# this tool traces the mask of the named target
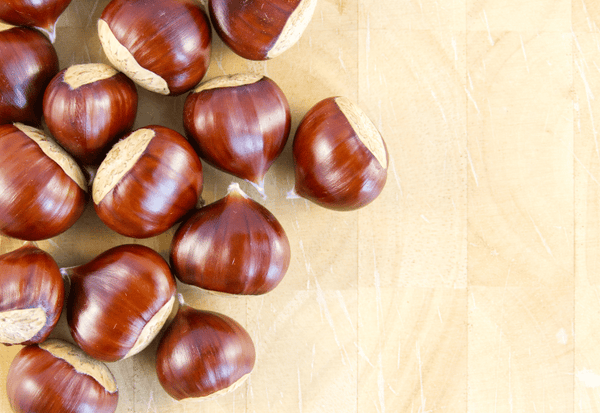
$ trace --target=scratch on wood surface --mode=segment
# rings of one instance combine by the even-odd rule
[[[421,350],[418,340],[416,343],[416,354],[418,363],[419,373],[420,386],[421,406],[420,406],[418,411],[421,412],[426,412],[426,401],[423,382],[422,362],[421,357]]]
[[[431,223],[427,218],[427,217],[422,214],[420,216],[425,222],[430,223]]]
[[[468,89],[465,86],[465,91],[469,99],[473,104],[478,114],[480,114],[480,111],[478,107],[477,103],[472,96]],[[472,88],[472,85],[471,86]]]
[[[584,84],[585,88],[588,107],[594,140],[595,146],[596,154],[600,159],[600,150],[598,142],[598,136],[597,130],[595,125],[594,114],[592,107],[592,100],[595,100],[594,95],[588,82],[584,70],[579,63],[579,61],[575,58],[574,62],[578,70]]]
[[[552,252],[545,239],[538,227],[529,213],[528,214],[530,219],[534,227],[534,228],[541,240],[543,245],[550,256],[553,256]]]
[[[479,186],[478,181],[478,176],[475,170],[474,166],[469,149],[467,147],[466,150],[468,159],[475,182],[477,187]]]
[[[356,342],[354,343],[357,349],[357,354],[362,358],[373,368],[375,368],[375,366],[370,360],[364,351],[365,350],[356,343]]]
[[[342,362],[345,366],[349,364],[349,358],[345,348],[340,342],[337,334],[336,327],[331,314],[329,310],[325,296],[323,291],[321,288],[317,278],[313,272],[314,281],[316,285],[317,295],[317,301],[321,310],[325,317],[332,331],[334,338],[336,344],[342,353]]]
[[[310,382],[312,383],[314,368],[314,364],[315,360],[316,350],[315,343],[313,343],[313,345],[311,355],[311,365],[310,378]]]
[[[347,70],[344,62],[342,58],[342,50],[340,47],[338,54],[338,59],[340,63],[341,68],[347,73]]]
[[[385,412],[385,381],[383,371],[383,366],[381,350],[378,355],[378,374],[377,381],[378,389],[379,403],[381,410],[379,410],[383,413]]]
[[[303,409],[302,404],[302,395],[301,384],[300,369],[298,366],[297,370],[298,384],[298,396],[299,412],[302,413]]]
[[[483,14],[485,23],[487,28],[489,40],[492,46],[494,46],[495,43],[492,37],[490,28],[485,10],[483,10]]]
[[[442,115],[442,117],[445,123],[448,124],[448,123],[443,107],[439,101],[433,89],[430,89],[430,90],[435,102],[439,109]]]
[[[452,35],[451,42],[452,46],[454,51],[455,61],[458,61],[458,57],[457,44],[456,39]]]
[[[337,290],[336,293],[337,298],[341,308],[349,323],[352,329],[352,331],[356,333],[356,330],[354,326],[350,315],[348,310],[343,296],[341,292],[342,291]]]
[[[523,40],[522,35],[520,35],[520,38],[522,50],[524,58],[526,64],[526,68],[528,73],[530,72],[530,70],[527,57]]]

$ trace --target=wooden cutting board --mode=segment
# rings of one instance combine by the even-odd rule
[[[180,291],[192,306],[223,312],[245,325],[257,345],[258,363],[248,382],[234,393],[209,401],[174,402],[160,387],[154,371],[155,344],[131,359],[109,364],[120,386],[119,412],[592,412],[600,411],[600,99],[600,3],[592,0],[442,0],[321,0],[311,24],[298,45],[271,62],[250,62],[234,56],[215,35],[210,70],[205,79],[245,71],[267,74],[281,86],[292,106],[293,132],[307,109],[325,97],[344,95],[358,102],[384,134],[389,150],[390,164],[386,189],[374,203],[359,211],[342,213],[326,210],[302,200],[287,201],[284,194],[294,186],[290,144],[266,177],[267,201],[242,182],[243,189],[273,212],[287,231],[292,247],[292,263],[284,281],[272,293],[255,298],[223,298],[180,285]],[[83,263],[112,246],[129,242],[148,244],[166,257],[173,232],[138,242],[117,235],[103,225],[89,207],[80,221],[62,236],[38,243],[64,267]],[[107,0],[74,0],[60,20],[56,44],[62,68],[81,62],[106,62],[94,26]],[[162,97],[140,89],[140,104],[136,127],[159,123],[182,132],[183,98]],[[206,166],[204,199],[209,203],[223,196],[232,178]],[[5,382],[8,367],[19,347],[0,348],[0,382]],[[0,253],[17,248],[22,242],[1,237]],[[4,391],[0,391],[0,412],[11,411]],[[55,336],[69,338],[63,318]]]

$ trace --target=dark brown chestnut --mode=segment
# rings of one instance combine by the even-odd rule
[[[282,281],[290,262],[290,247],[288,239],[282,226],[266,208],[249,198],[240,189],[237,183],[230,185],[228,196],[200,209],[179,227],[172,241],[170,256],[170,262],[177,278],[181,281],[204,289],[233,294],[257,295],[271,291]]]
[[[0,125],[0,233],[12,237],[27,240],[39,240],[49,238],[64,232],[80,217],[85,207],[87,196],[87,184],[82,172],[74,160],[59,146],[39,130],[22,124]]]
[[[234,320],[222,314],[198,310],[183,304],[179,309],[173,321],[167,329],[158,346],[156,358],[156,368],[159,381],[166,392],[175,399],[180,400],[187,398],[214,397],[234,390],[244,383],[254,367],[256,356],[255,348],[251,338],[246,330]]]
[[[209,5],[210,17],[219,36],[236,54],[247,59],[256,60],[264,60],[274,58],[296,44],[309,24],[317,4],[317,0],[210,0]]]
[[[171,312],[174,303],[176,286],[168,265],[160,255],[148,247],[137,245],[122,245],[111,249],[101,254],[86,264],[69,269],[71,287],[67,302],[67,320],[73,339],[87,354],[99,360],[111,362],[132,356],[143,350],[154,338],[166,321]]]
[[[295,163],[295,193],[324,207],[336,210],[355,210],[372,202],[381,192],[387,179],[388,153],[384,140],[375,126],[362,110],[346,97],[336,97],[322,100],[305,115],[296,132],[293,144],[293,155]]]
[[[71,0],[5,0],[0,3],[0,20],[13,25],[34,27],[46,33],[53,44],[55,38],[55,27],[58,19],[71,2]]]
[[[49,130],[58,143],[62,145],[72,156],[84,164],[96,164],[100,162],[117,139],[131,130],[136,117],[138,98],[135,84],[126,76],[110,66],[103,64],[81,64],[72,66],[58,73],[49,84],[44,94],[43,105],[44,117]]]
[[[193,148],[183,136],[168,128],[160,126],[149,126],[133,132],[114,146],[100,166],[94,179],[92,189],[94,206],[99,217],[108,226],[122,235],[137,238],[151,237],[167,230],[196,205],[203,187],[202,164]]]
[[[48,413],[82,413],[86,412],[103,413],[111,413],[115,411],[118,403],[118,389],[114,377],[106,365],[89,357],[74,345],[57,339],[50,339],[38,345],[29,345],[20,350],[11,364],[7,376],[7,392],[9,402],[14,412],[19,413],[41,412]]]
[[[208,69],[211,45],[211,30],[207,15],[194,0],[112,0],[105,8],[98,23],[99,36],[106,56],[114,66],[141,86],[151,91],[166,95],[179,95],[192,89],[203,77]]]
[[[187,136],[195,141],[200,156],[211,164],[224,171],[253,183],[262,194],[264,177],[270,167],[283,150],[289,136],[291,124],[290,108],[287,99],[277,84],[266,76],[250,74],[237,74],[237,75],[218,77],[202,84],[187,97],[184,107],[184,126]]]
[[[27,345],[44,341],[48,336],[58,321],[61,313],[64,299],[64,285],[62,276],[56,263],[50,255],[33,245],[27,244],[18,249],[0,256],[0,342],[8,345],[19,344]]]
[[[55,49],[47,38],[36,30],[24,27],[15,27],[0,22],[0,124],[5,124],[13,122],[20,122],[36,126],[40,125],[42,114],[42,101],[45,88],[59,70],[58,58]]]

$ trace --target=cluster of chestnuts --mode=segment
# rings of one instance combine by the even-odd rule
[[[193,0],[111,0],[98,21],[98,36],[110,65],[96,63],[76,65],[60,70],[53,44],[56,21],[72,0],[0,1],[0,169],[0,234],[30,242],[53,237],[69,229],[80,217],[90,197],[98,217],[113,230],[128,237],[147,239],[179,224],[171,243],[169,264],[154,250],[140,245],[117,245],[81,266],[60,269],[52,257],[31,242],[0,257],[0,343],[24,345],[9,368],[7,390],[12,408],[17,412],[113,412],[117,405],[117,383],[105,364],[138,354],[151,342],[166,323],[177,299],[176,280],[199,288],[231,294],[261,295],[279,285],[290,264],[290,244],[281,223],[264,207],[243,193],[237,184],[231,184],[226,197],[200,208],[203,185],[202,161],[252,184],[264,195],[264,176],[285,147],[292,126],[288,100],[277,84],[266,76],[244,73],[215,78],[201,83],[210,63],[211,22],[221,40],[237,54],[247,59],[262,60],[276,57],[297,42],[314,12],[317,0],[209,0],[207,13]],[[331,210],[353,210],[367,205],[379,195],[386,181],[388,157],[386,146],[375,126],[357,106],[344,97],[333,97],[317,103],[302,120],[294,136],[295,186],[288,197],[303,197]],[[156,376],[167,393],[177,400],[217,395],[236,387],[252,372],[256,357],[254,343],[244,328],[228,316],[187,307],[179,294],[179,309],[159,342],[156,358]],[[164,126],[151,125],[132,131],[138,104],[137,86],[165,95],[188,94],[182,116],[186,137]],[[75,345],[48,337],[64,308]],[[41,129],[43,118],[49,134]]]

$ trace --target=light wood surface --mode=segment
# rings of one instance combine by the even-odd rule
[[[246,70],[269,75],[281,86],[291,103],[294,130],[308,109],[323,98],[342,94],[358,102],[385,136],[391,158],[386,188],[376,202],[357,212],[331,212],[302,200],[287,201],[284,194],[294,186],[290,144],[267,176],[267,201],[242,182],[248,193],[272,211],[285,228],[292,244],[292,264],[280,287],[262,297],[226,298],[179,285],[187,303],[227,314],[246,326],[256,343],[259,361],[248,382],[234,393],[211,401],[174,402],[160,387],[153,368],[155,344],[131,359],[109,364],[121,387],[118,412],[600,412],[600,103],[600,2],[589,0],[320,0],[313,20],[299,44],[272,62],[251,62],[235,57],[215,35],[209,78]],[[57,46],[62,68],[77,62],[105,61],[95,30],[96,21],[108,0],[74,0],[59,22]],[[81,264],[114,245],[132,241],[107,230],[89,207],[81,221],[60,237],[39,243],[63,266]],[[181,116],[184,98],[162,97],[140,90],[140,107],[136,127],[156,123],[182,131]],[[206,166],[204,199],[209,203],[223,196],[232,178]],[[140,242],[167,256],[172,230],[158,237]],[[0,382],[4,382],[9,365],[18,347],[0,348]],[[1,238],[0,253],[12,250],[22,242]],[[0,392],[0,412],[10,411],[4,390]],[[63,318],[55,336],[69,337]]]

